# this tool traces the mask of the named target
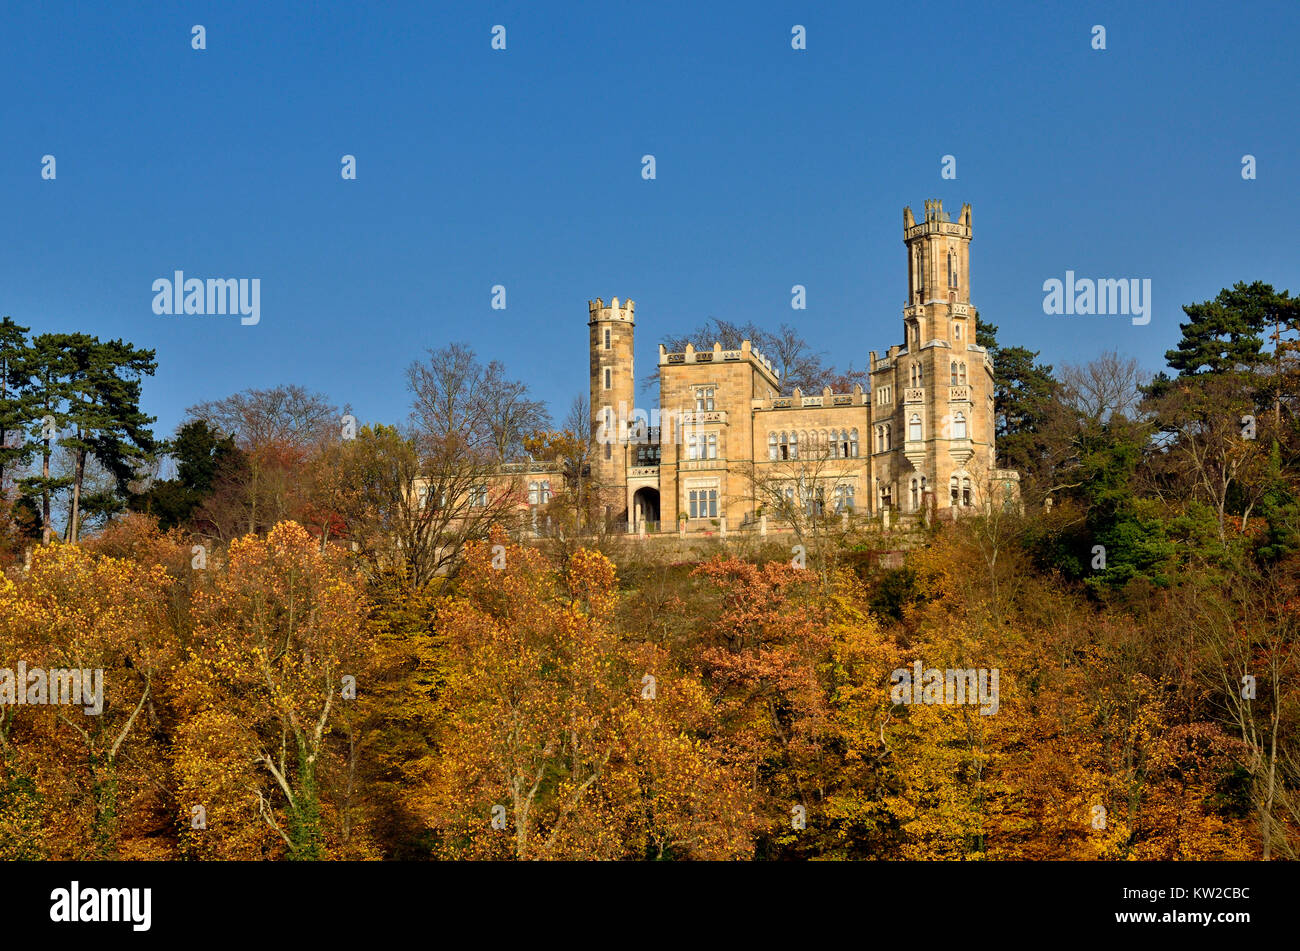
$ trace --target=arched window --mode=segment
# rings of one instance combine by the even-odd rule
[[[787,433],[781,432],[779,435],[779,458],[784,460],[789,458],[789,449]]]
[[[918,386],[924,386],[924,370],[923,365],[918,363],[916,366],[917,382]]]
[[[916,478],[912,479],[910,484],[911,490],[911,510],[916,512],[919,508],[918,487],[918,482]]]
[[[966,419],[963,413],[959,411],[955,415],[953,423],[953,439],[963,439],[967,438],[967,426]]]
[[[799,459],[800,433],[790,433],[790,454],[789,458],[794,459]],[[806,447],[806,433],[803,437],[803,441]]]
[[[963,385],[967,384],[966,365],[963,361],[959,366],[960,384]]]
[[[695,460],[699,458],[699,449],[697,443],[697,434],[691,433],[688,437],[688,460]]]
[[[922,438],[922,425],[920,416],[914,413],[910,418],[909,423],[908,440],[913,441],[920,441]]]
[[[963,478],[962,483],[962,502],[963,506],[968,506],[972,505],[972,495],[971,480],[968,478]]]
[[[950,478],[950,505],[955,508],[959,502],[959,478],[955,475]]]
[[[851,458],[857,458],[859,454],[858,447],[858,430],[855,428],[850,431],[850,439],[849,446],[850,450],[849,454]]]
[[[951,374],[950,385],[954,386],[958,385],[958,365],[956,361],[951,362]]]
[[[950,251],[948,256],[949,260],[949,287],[955,289],[958,287],[958,279],[959,273],[958,256],[955,251]]]
[[[886,451],[892,450],[892,424],[885,424],[885,447]]]
[[[779,459],[779,453],[777,436],[774,432],[770,432],[768,441],[769,451],[769,460],[775,460]]]

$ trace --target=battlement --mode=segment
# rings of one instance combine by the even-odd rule
[[[969,203],[963,204],[958,221],[953,223],[949,215],[943,211],[942,201],[937,199],[929,199],[924,202],[924,220],[917,223],[909,206],[904,208],[904,238],[906,242],[916,237],[933,234],[957,236],[968,239],[972,237],[971,218],[971,207]]]
[[[868,401],[868,395],[860,384],[855,384],[853,391],[846,393],[834,393],[830,387],[824,387],[820,394],[805,394],[798,388],[789,396],[766,399],[755,399],[750,402],[752,411],[821,409],[850,406],[865,406]]]
[[[600,298],[589,302],[590,324],[599,321],[621,321],[629,323],[634,323],[635,302],[629,298],[620,306],[619,298],[614,297],[609,306]]]
[[[739,350],[724,350],[720,342],[715,341],[713,348],[696,350],[693,344],[688,343],[685,351],[677,353],[669,353],[661,343],[659,347],[659,367],[701,363],[750,362],[775,385],[779,380],[780,371],[760,352],[752,348],[750,340],[743,340]]]

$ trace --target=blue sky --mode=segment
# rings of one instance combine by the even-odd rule
[[[406,419],[405,367],[429,348],[460,340],[528,382],[558,418],[586,384],[586,301],[598,296],[636,299],[638,377],[651,370],[660,336],[690,329],[712,316],[773,327],[792,321],[841,366],[900,341],[906,279],[901,207],[940,197],[951,213],[973,204],[973,301],[1004,342],[1038,349],[1047,363],[1079,362],[1113,347],[1157,370],[1178,336],[1181,307],[1236,281],[1261,279],[1300,294],[1296,203],[1300,145],[1294,54],[1300,3],[1196,3],[884,4],[838,3],[402,3],[297,5],[265,2],[4,5],[0,15],[0,311],[39,332],[81,330],[157,349],[160,369],[145,385],[145,405],[169,434],[188,405],[243,389],[295,382],[325,393],[365,421]],[[242,327],[236,317],[155,316],[151,283],[179,268],[192,277],[261,278],[261,324]],[[1121,317],[1044,316],[1042,283],[1069,270],[1085,276],[1152,280],[1153,320],[1142,328]],[[807,286],[807,311],[790,310],[791,285]],[[792,25],[807,27],[807,51],[790,49]],[[340,178],[342,155],[357,156],[357,181]],[[207,50],[191,50],[191,25],[206,26]],[[940,179],[942,155],[957,157],[957,180]],[[507,310],[490,309],[492,285],[507,287]],[[492,25],[506,26],[507,50],[490,49]],[[655,155],[657,180],[641,179],[641,155]],[[1091,49],[1092,25],[1106,26],[1107,50]],[[56,156],[57,179],[41,180],[42,155]],[[1256,156],[1258,179],[1242,180],[1242,155]]]

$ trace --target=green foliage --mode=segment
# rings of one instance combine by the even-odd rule
[[[1256,281],[1249,285],[1239,282],[1230,289],[1223,289],[1213,300],[1182,306],[1189,320],[1180,324],[1182,337],[1177,347],[1166,352],[1166,360],[1180,377],[1204,373],[1218,373],[1256,366],[1264,360],[1262,333],[1273,322],[1285,322],[1290,303],[1288,292],[1277,293],[1271,285]]]
[[[189,525],[199,507],[212,493],[219,474],[238,465],[241,452],[236,448],[233,438],[216,431],[204,420],[194,420],[182,426],[168,448],[177,465],[176,478],[155,481],[147,490],[131,497],[130,504],[131,509],[155,515],[164,531],[176,526]]]

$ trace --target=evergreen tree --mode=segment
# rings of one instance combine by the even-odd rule
[[[163,530],[188,524],[203,501],[211,495],[219,474],[237,463],[240,455],[232,437],[223,435],[204,420],[194,420],[182,426],[174,439],[165,447],[178,466],[175,478],[155,481],[146,491],[132,497],[130,508],[154,515]]]
[[[1197,304],[1184,305],[1183,309],[1189,320],[1179,325],[1183,335],[1177,347],[1166,352],[1165,357],[1170,367],[1181,377],[1252,369],[1264,362],[1262,333],[1281,318],[1280,310],[1285,307],[1287,291],[1280,295],[1268,284],[1257,281],[1249,285],[1239,281],[1230,289],[1222,289],[1214,299]]]
[[[68,532],[69,540],[75,543],[78,538],[81,510],[81,497],[88,458],[93,458],[114,477],[119,495],[126,495],[137,464],[155,451],[157,447],[149,425],[156,420],[139,409],[141,376],[153,373],[157,366],[153,351],[139,349],[119,339],[105,342],[83,334],[66,335],[67,361],[67,417],[73,431],[62,443],[74,456],[71,515]],[[98,499],[97,507],[103,509],[106,500]]]
[[[25,371],[29,349],[26,336],[29,328],[17,325],[10,316],[0,321],[0,499],[5,496],[6,476],[10,476],[30,458],[31,448],[27,442],[25,428],[32,415]]]

